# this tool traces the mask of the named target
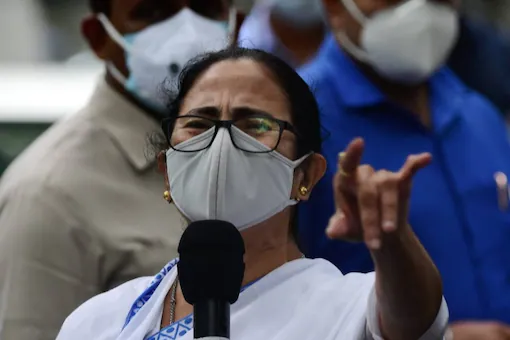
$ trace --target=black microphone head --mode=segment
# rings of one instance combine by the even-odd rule
[[[181,238],[178,249],[179,255],[178,274],[181,287],[185,300],[192,305],[209,300],[226,301],[232,304],[237,301],[241,288],[245,270],[244,257],[245,247],[241,235],[235,226],[229,222],[214,220],[192,222],[184,232]]]

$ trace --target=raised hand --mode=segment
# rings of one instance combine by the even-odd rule
[[[432,156],[428,153],[409,156],[404,164],[398,172],[392,172],[385,170],[376,171],[369,165],[360,165],[365,143],[360,137],[353,140],[339,156],[338,169],[333,183],[336,207],[336,212],[330,220],[326,233],[330,238],[357,242],[364,241],[371,250],[379,250],[386,235],[395,233],[407,226],[409,198],[411,189],[412,179],[416,172],[430,163]]]

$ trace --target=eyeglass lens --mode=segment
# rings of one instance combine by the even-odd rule
[[[267,147],[269,150],[263,151],[244,142],[238,133],[231,133],[232,140],[236,147],[247,152],[266,152],[275,149],[278,145],[281,132],[281,127],[277,120],[272,119],[268,117],[247,117],[233,122],[232,125],[238,129]],[[172,129],[169,134],[170,138],[171,147],[176,150],[180,150],[180,144],[194,137],[198,136],[215,127],[217,122],[206,118],[194,116],[181,116],[176,119]],[[186,150],[181,151],[197,151],[200,149],[193,150],[186,146]],[[215,134],[211,134],[211,143]]]

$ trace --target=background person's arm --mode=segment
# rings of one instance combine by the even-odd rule
[[[94,238],[81,228],[70,208],[71,201],[59,195],[50,188],[29,184],[12,191],[7,199],[3,199],[0,208],[0,339],[11,340],[54,340],[65,318],[84,301],[100,292],[97,286],[100,277],[99,258],[99,248]]]

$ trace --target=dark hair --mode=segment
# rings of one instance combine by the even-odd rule
[[[314,94],[306,83],[290,65],[273,55],[261,50],[244,48],[236,46],[230,46],[229,48],[215,52],[206,53],[189,61],[182,71],[176,89],[167,89],[170,95],[167,114],[171,117],[178,116],[183,100],[186,96],[198,78],[213,65],[219,62],[227,60],[249,59],[264,65],[270,72],[289,100],[292,119],[292,123],[299,135],[297,150],[298,158],[311,151],[321,153],[321,127],[319,117],[319,109]],[[291,233],[297,243],[297,214],[294,214],[291,229]],[[153,146],[161,151],[168,147],[166,139],[162,142],[158,143],[152,138]]]
[[[106,15],[106,16],[110,16],[111,12],[111,0],[89,0],[89,6],[91,11],[96,14],[98,13],[102,13]]]

